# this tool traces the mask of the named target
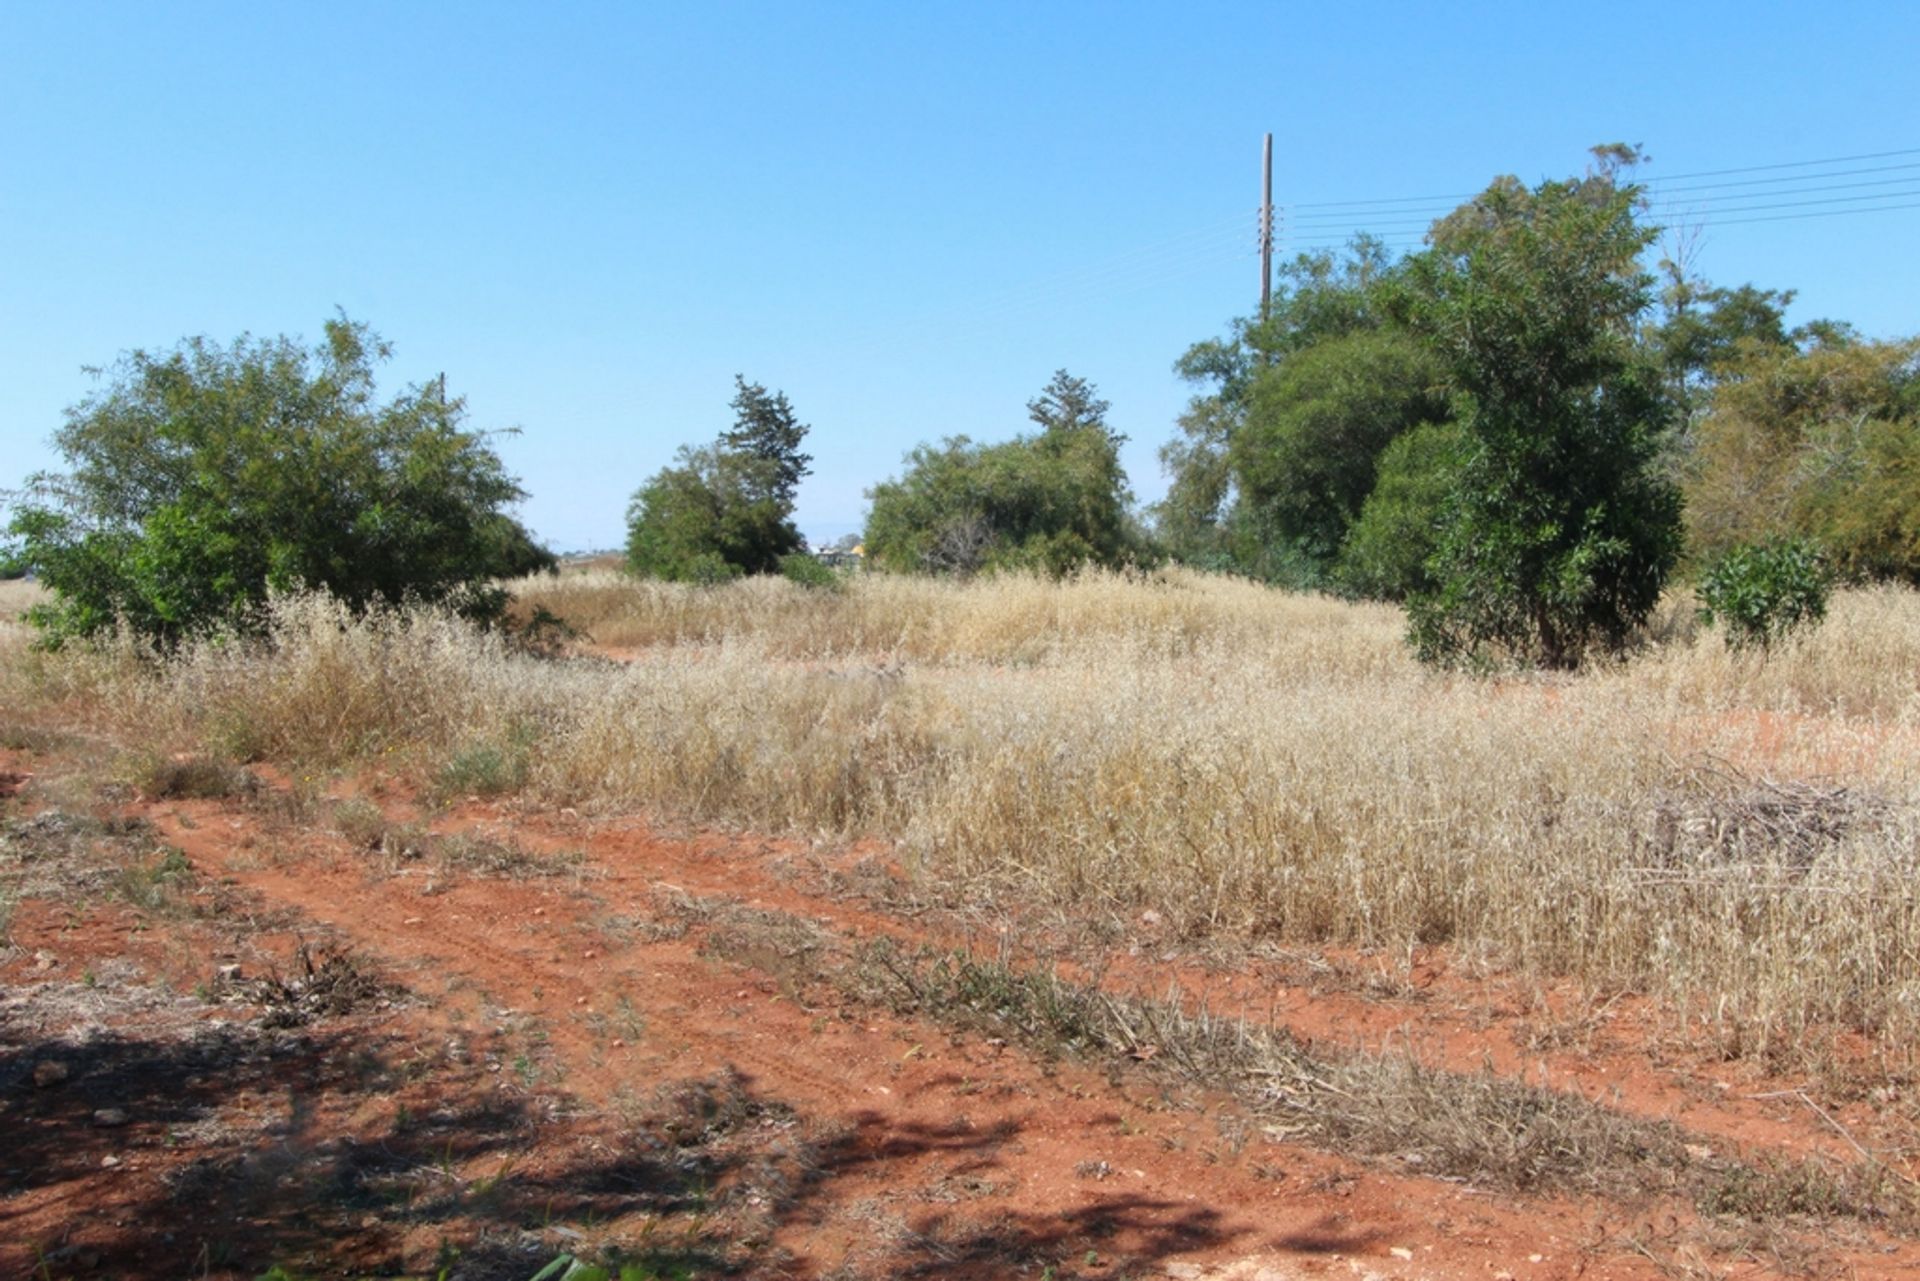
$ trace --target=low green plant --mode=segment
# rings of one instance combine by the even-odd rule
[[[465,796],[496,796],[519,790],[526,782],[535,732],[526,723],[517,723],[510,726],[501,740],[475,742],[459,749],[442,765],[435,778],[433,791],[442,802]]]
[[[561,1254],[536,1273],[529,1281],[682,1281],[693,1276],[693,1272],[683,1265],[670,1264],[663,1268],[641,1263],[626,1263],[615,1266],[589,1264],[570,1254]]]
[[[786,579],[800,586],[811,589],[838,590],[842,584],[842,579],[833,569],[814,556],[804,552],[795,552],[782,557],[779,562],[779,572]]]
[[[1818,547],[1804,538],[1783,538],[1764,543],[1737,546],[1709,565],[1698,586],[1702,622],[1722,624],[1727,645],[1734,649],[1768,649],[1797,629],[1817,625],[1825,616],[1833,575]]]

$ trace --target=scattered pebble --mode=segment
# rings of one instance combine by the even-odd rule
[[[103,1168],[112,1168],[121,1164],[121,1158],[114,1155],[107,1155],[102,1158],[100,1163]]]
[[[119,1108],[103,1108],[95,1111],[92,1116],[93,1124],[100,1127],[109,1128],[125,1125],[129,1119],[126,1111]]]
[[[71,1074],[71,1069],[65,1062],[57,1060],[43,1060],[33,1068],[32,1079],[36,1087],[45,1088],[67,1081]]]

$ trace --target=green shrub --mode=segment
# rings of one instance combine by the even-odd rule
[[[1342,586],[1357,595],[1395,601],[1439,588],[1426,566],[1437,548],[1448,505],[1470,447],[1466,432],[1458,423],[1423,424],[1399,436],[1381,454],[1375,484],[1356,521],[1350,526],[1337,570]]]
[[[1760,544],[1738,545],[1714,562],[1703,575],[1698,586],[1702,621],[1722,624],[1727,645],[1733,649],[1767,648],[1801,626],[1817,624],[1824,617],[1833,574],[1817,547],[1807,539],[1787,538]]]
[[[464,427],[464,402],[436,383],[407,388],[383,404],[375,395],[375,369],[390,350],[368,327],[342,318],[326,324],[326,341],[311,350],[288,338],[239,340],[226,348],[197,337],[166,353],[131,352],[104,374],[102,388],[73,407],[54,439],[72,474],[33,476],[3,529],[0,555],[10,566],[35,566],[55,599],[28,612],[49,642],[124,626],[167,645],[209,628],[259,629],[271,593],[323,587],[357,611],[408,600],[444,602],[478,618],[497,618],[506,598],[490,579],[552,566],[553,560],[506,511],[525,495],[483,434]]]
[[[782,557],[779,562],[779,571],[784,578],[801,586],[812,589],[838,590],[842,584],[840,575],[813,555],[802,552],[795,552]]]
[[[800,550],[803,541],[791,518],[798,482],[810,471],[810,457],[799,450],[809,427],[798,422],[787,396],[736,376],[735,423],[712,446],[680,448],[674,464],[653,475],[634,495],[628,513],[627,567],[639,576],[694,583],[724,582],[741,574],[775,573],[781,557]]]

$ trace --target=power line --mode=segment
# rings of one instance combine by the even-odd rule
[[[1819,167],[1863,161],[1920,155],[1920,147],[1881,152],[1857,154],[1820,159],[1721,169],[1649,177],[1643,185],[1656,195],[1671,183],[1703,178]],[[1291,209],[1328,211],[1371,208],[1394,205],[1432,205],[1438,202],[1459,202],[1477,197],[1481,192],[1469,192],[1436,195],[1294,203],[1286,207]],[[1805,178],[1824,178],[1908,168],[1920,168],[1920,161],[1906,164],[1867,169],[1753,180],[1757,183],[1795,181]],[[1713,186],[1734,184],[1708,184]]]
[[[1670,175],[1665,175],[1663,181],[1675,181],[1695,178],[1770,171],[1792,168],[1802,168],[1896,157],[1920,155],[1920,147],[1880,152],[1866,153],[1815,160],[1789,162]]]
[[[1741,213],[1780,209],[1830,205],[1882,200],[1910,196],[1920,196],[1920,186],[1909,190],[1894,192],[1881,192],[1864,195],[1834,197],[1823,199],[1721,207],[1716,211],[1707,211],[1703,216],[1711,219],[1717,213]]]
[[[1858,183],[1836,183],[1698,196],[1688,200],[1661,194],[1650,205],[1655,218],[1690,212],[1704,218],[1717,219],[1719,214],[1791,208],[1851,201],[1877,201],[1920,194],[1920,174],[1900,178]],[[1295,230],[1333,235],[1339,232],[1392,234],[1409,230],[1423,230],[1460,206],[1432,207],[1422,210],[1395,210],[1396,217],[1363,221],[1350,218],[1315,217],[1291,219],[1289,226]],[[1866,194],[1809,201],[1773,201],[1771,197],[1802,195],[1817,196],[1829,192],[1858,190],[1875,188]],[[1731,201],[1764,201],[1769,203],[1727,204]],[[1800,181],[1812,174],[1784,181]]]
[[[1715,220],[1707,222],[1706,226],[1729,226],[1750,223],[1773,222],[1916,209],[1920,209],[1920,202],[1890,205],[1874,208],[1857,208],[1761,217]]]
[[[1920,169],[1920,161],[1900,164],[1832,171],[1820,174],[1792,175],[1777,177],[1745,180],[1729,183],[1711,183],[1682,187],[1673,187],[1666,184],[1674,180],[1650,181],[1644,185],[1651,193],[1663,195],[1678,191],[1709,190],[1772,184],[1897,171]]]
[[[1392,229],[1422,225],[1452,212],[1461,206],[1428,206],[1422,210],[1394,210],[1392,218],[1362,221],[1346,217],[1314,216],[1293,219],[1289,225],[1303,229],[1327,229],[1347,227]],[[1920,182],[1920,173],[1899,178],[1855,183],[1836,183],[1698,196],[1688,203],[1711,204],[1721,201],[1762,199],[1790,195],[1817,195],[1829,192],[1889,187],[1903,187]],[[1651,192],[1651,204],[1657,208],[1663,204],[1669,207],[1682,203],[1674,192]],[[1904,192],[1882,192],[1877,195],[1856,197],[1864,200],[1909,193]],[[1920,164],[1898,167],[1920,169]],[[1774,181],[1803,181],[1795,178]]]
[[[1670,218],[1706,228],[1920,210],[1920,172],[1919,147],[1808,160],[1697,171],[1654,178],[1642,184],[1655,218]],[[1047,307],[1072,307],[1091,297],[1114,297],[1185,279],[1259,253],[1260,217],[1238,214],[1098,260],[1018,284],[1002,293],[948,310],[945,318],[959,330],[987,329],[1014,316]],[[1392,253],[1419,250],[1432,223],[1480,193],[1277,204],[1272,244],[1287,251],[1338,248],[1365,234]],[[1874,181],[1837,183],[1828,180],[1896,173],[1903,176]],[[1894,159],[1892,165],[1860,163]],[[1828,197],[1829,192],[1866,192]],[[1790,196],[1808,196],[1806,200],[1778,200]]]

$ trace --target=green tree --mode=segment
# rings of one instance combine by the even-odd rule
[[[505,510],[525,495],[481,434],[463,429],[464,404],[433,385],[406,388],[384,404],[375,398],[375,369],[391,350],[365,326],[342,317],[326,323],[325,342],[310,350],[291,339],[240,339],[228,347],[195,337],[167,353],[130,352],[104,375],[104,387],[72,408],[54,440],[73,471],[34,477],[7,525],[15,557],[35,567],[56,598],[33,615],[50,641],[103,630],[121,621],[164,644],[206,627],[249,628],[269,591],[323,587],[357,609],[410,599],[448,602],[478,617],[496,616],[506,597],[489,579],[554,563]]]
[[[778,573],[782,558],[803,549],[803,540],[791,517],[798,481],[808,473],[809,457],[799,451],[808,428],[797,421],[786,396],[736,377],[735,421],[712,446],[680,448],[674,463],[649,479],[634,495],[628,511],[627,567],[636,574],[674,581],[714,582],[741,575]]]
[[[1826,324],[1796,332],[1798,345],[1746,344],[1727,366],[1712,392],[1686,468],[1687,514],[1692,554],[1702,562],[1713,561],[1738,547],[1789,538],[1811,539],[1823,547],[1835,571],[1848,578],[1898,578],[1920,583],[1920,340],[1873,342],[1858,339],[1843,327]]]
[[[798,422],[787,396],[782,392],[769,393],[763,385],[746,382],[743,376],[735,375],[736,394],[730,405],[736,416],[734,426],[722,433],[721,444],[727,451],[767,463],[758,482],[763,488],[753,497],[770,499],[790,513],[799,483],[810,471],[811,456],[800,451],[809,427]]]
[[[1572,667],[1594,648],[1618,648],[1653,606],[1680,547],[1680,494],[1655,465],[1669,404],[1659,370],[1636,341],[1636,327],[1650,302],[1651,280],[1638,261],[1654,234],[1636,221],[1637,188],[1619,181],[1612,156],[1579,181],[1544,183],[1530,191],[1506,178],[1434,227],[1431,250],[1414,258],[1403,305],[1411,325],[1431,342],[1449,366],[1457,417],[1471,442],[1431,567],[1437,585],[1409,598],[1410,635],[1423,659],[1447,662],[1511,659],[1553,667]]]
[[[904,475],[873,487],[865,543],[871,563],[892,570],[966,574],[985,569],[1031,569],[1060,575],[1087,563],[1115,567],[1146,559],[1147,548],[1129,513],[1132,498],[1117,454],[1122,439],[1105,424],[1107,405],[1088,382],[1060,371],[1027,409],[1040,432],[987,446],[957,436],[939,446],[921,445],[909,454]]]
[[[1229,337],[1196,344],[1176,364],[1177,373],[1206,389],[1194,397],[1180,421],[1181,437],[1162,449],[1161,460],[1170,477],[1169,494],[1155,511],[1161,535],[1173,555],[1190,563],[1233,570],[1297,587],[1327,584],[1342,543],[1372,486],[1381,451],[1400,433],[1448,414],[1443,366],[1424,341],[1409,333],[1390,306],[1405,272],[1378,242],[1362,237],[1342,253],[1305,253],[1284,267],[1267,320],[1236,322]]]
[[[1336,578],[1344,589],[1362,596],[1397,601],[1435,589],[1438,585],[1429,570],[1468,451],[1468,436],[1459,423],[1425,423],[1397,437],[1381,454],[1374,484],[1342,547]]]
[[[1334,336],[1297,351],[1255,378],[1244,423],[1229,445],[1228,456],[1242,502],[1266,514],[1276,535],[1297,546],[1318,565],[1331,566],[1373,487],[1381,454],[1397,437],[1423,423],[1445,420],[1449,410],[1443,386],[1446,372],[1432,349],[1415,336],[1394,328],[1373,328]]]

